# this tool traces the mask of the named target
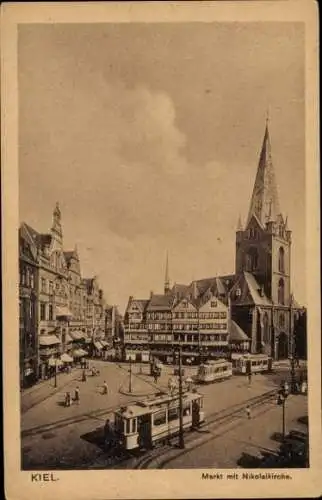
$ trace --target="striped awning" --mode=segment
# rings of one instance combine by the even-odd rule
[[[76,341],[80,340],[85,339],[85,333],[84,333],[80,331],[72,331],[69,333],[72,339],[72,340],[76,340]]]
[[[73,351],[72,354],[74,358],[78,358],[83,357],[88,355],[88,354],[85,350],[81,349],[77,349]]]
[[[39,338],[39,345],[42,346],[49,346],[53,345],[60,344],[60,339],[55,335],[40,335]]]

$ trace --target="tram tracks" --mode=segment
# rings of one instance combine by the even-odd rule
[[[188,448],[181,450],[167,446],[161,447],[154,449],[148,454],[137,460],[133,468],[134,469],[148,469],[153,462],[157,462],[153,468],[160,469],[164,468],[167,464],[179,456],[189,453],[193,449],[195,449],[214,439],[224,434],[227,430],[221,430],[220,432],[213,434],[209,429],[210,436],[208,437],[200,438],[200,432],[208,432],[203,430],[215,425],[215,424],[221,427],[232,422],[237,418],[239,419],[240,414],[245,411],[247,407],[252,408],[263,405],[276,397],[276,390],[270,390],[258,396],[253,397],[248,400],[236,404],[226,409],[210,414],[207,419],[205,424],[202,426],[202,430],[191,435],[187,435],[186,441],[188,445]],[[176,439],[174,437],[170,439]]]

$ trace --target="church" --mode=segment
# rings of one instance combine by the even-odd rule
[[[244,226],[239,218],[236,234],[235,273],[230,275],[211,277],[194,281],[188,285],[175,284],[171,289],[167,259],[164,291],[162,295],[151,294],[148,300],[140,300],[130,297],[124,317],[124,342],[125,358],[136,360],[147,358],[152,355],[166,360],[170,357],[175,345],[181,343],[183,358],[197,363],[201,359],[221,356],[235,349],[249,352],[266,354],[275,359],[283,359],[293,356],[306,356],[306,310],[298,305],[291,292],[291,231],[288,226],[287,217],[283,216],[279,203],[278,192],[272,160],[268,122],[267,121],[247,219]]]

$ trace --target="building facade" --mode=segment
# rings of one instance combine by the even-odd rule
[[[23,388],[33,384],[37,379],[38,369],[38,357],[37,312],[38,276],[37,253],[37,248],[26,229],[22,224],[19,230],[19,339],[20,361],[20,387]]]
[[[53,367],[60,360],[60,356],[65,353],[72,355],[74,349],[85,343],[88,338],[90,342],[98,335],[104,337],[105,329],[105,304],[102,291],[99,287],[97,277],[87,281],[82,278],[79,256],[76,248],[71,251],[64,251],[61,212],[57,203],[53,213],[52,225],[49,232],[44,234],[40,233],[27,224],[22,222],[19,232],[19,250],[20,284],[19,289],[20,311],[20,376],[22,387],[27,384],[26,376],[34,382],[39,378],[46,378],[52,373]]]
[[[297,304],[291,292],[291,250],[292,238],[287,219],[281,212],[272,158],[269,132],[267,122],[247,220],[244,228],[239,218],[236,236],[236,245],[235,274],[193,281],[190,285],[176,285],[170,288],[168,256],[166,262],[164,295],[152,295],[149,300],[136,300],[131,296],[126,310],[124,328],[124,347],[125,357],[135,359],[142,357],[156,356],[162,359],[170,359],[171,353],[180,342],[184,359],[188,358],[192,361],[212,358],[217,355],[225,355],[231,350],[265,353],[275,359],[282,359],[305,352],[306,336],[306,311]]]

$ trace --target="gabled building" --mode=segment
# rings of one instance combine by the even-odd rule
[[[20,378],[22,387],[37,380],[51,375],[57,364],[60,365],[60,356],[65,353],[71,353],[79,342],[84,342],[87,335],[91,338],[95,335],[105,335],[105,304],[102,290],[98,288],[97,278],[83,281],[77,248],[71,251],[64,251],[61,212],[58,202],[54,208],[51,229],[46,233],[40,233],[26,223],[22,223],[19,232],[19,259],[20,281],[19,292],[20,314]]]

